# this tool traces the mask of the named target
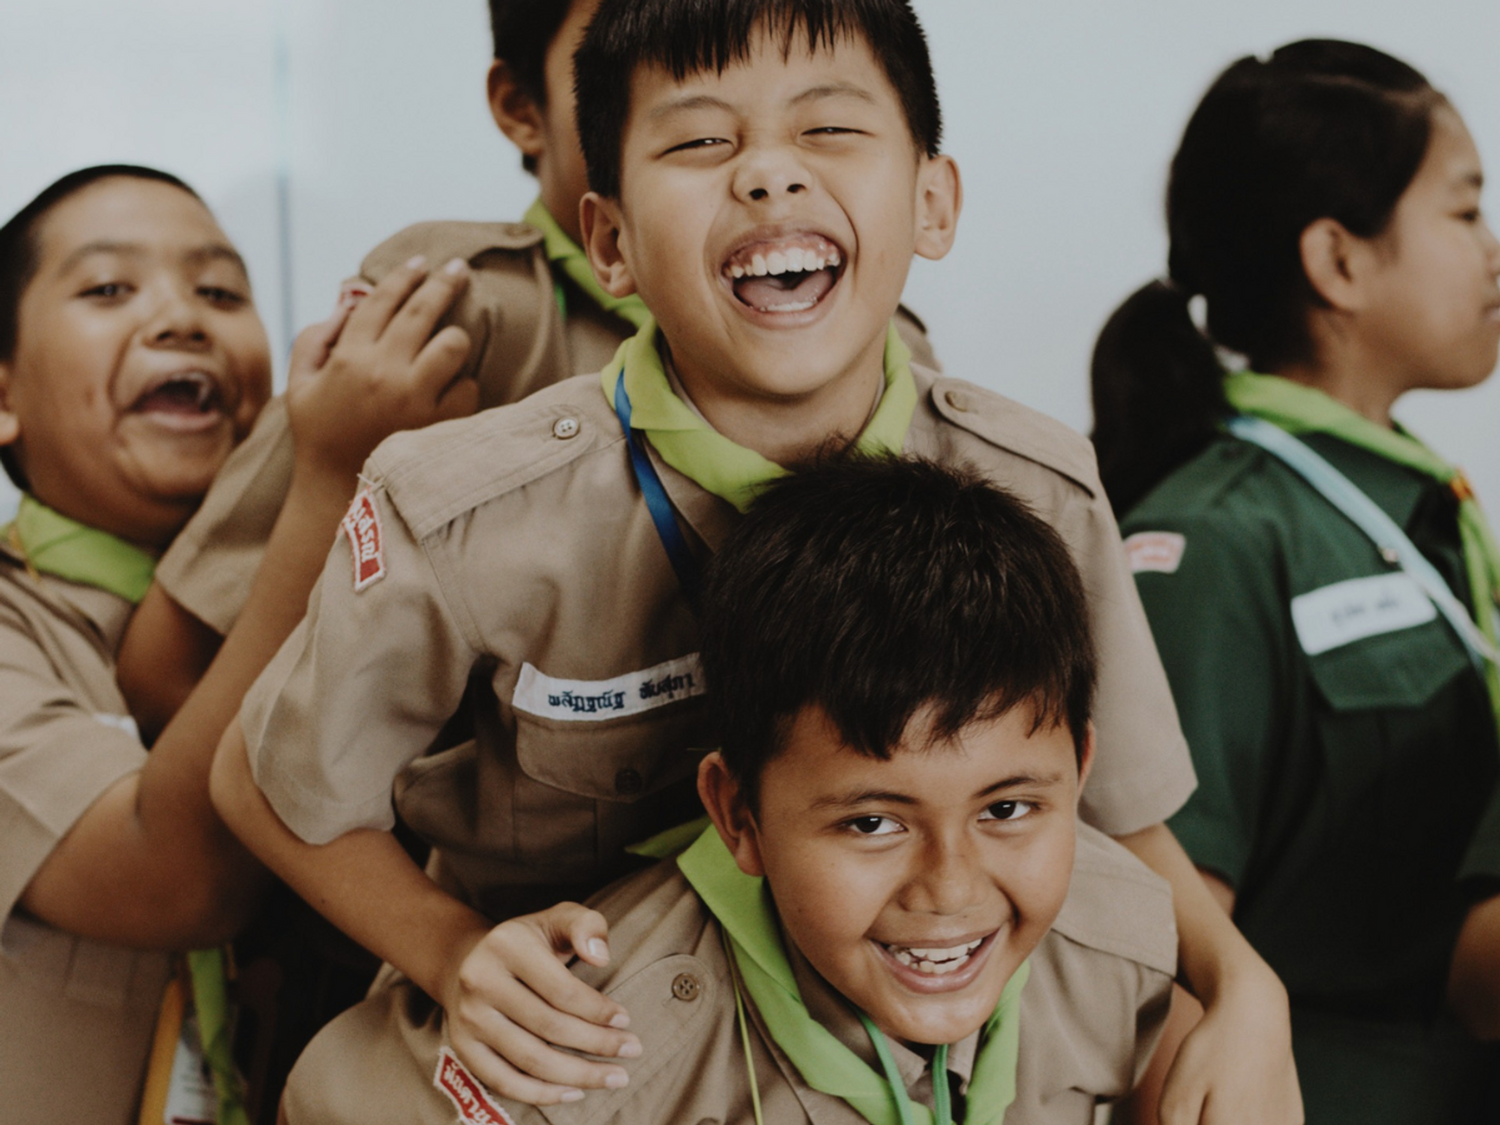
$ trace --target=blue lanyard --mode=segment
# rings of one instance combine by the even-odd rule
[[[614,406],[628,445],[633,471],[660,540],[685,595],[694,608],[698,605],[701,586],[701,568],[689,547],[676,518],[676,514],[665,488],[640,439],[639,432],[631,427],[631,405],[625,386],[623,366],[615,387]]]

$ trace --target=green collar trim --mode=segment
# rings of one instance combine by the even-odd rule
[[[681,871],[729,937],[734,963],[769,1032],[812,1088],[844,1100],[873,1125],[899,1125],[901,1119],[896,1090],[809,1014],[798,990],[765,881],[742,873],[716,831],[710,827],[677,861]],[[1029,960],[1016,969],[983,1031],[969,1087],[967,1125],[999,1125],[1016,1094],[1021,995],[1030,972]],[[912,1106],[918,1125],[932,1125],[932,1114],[924,1106]]]
[[[659,355],[656,324],[649,320],[635,336],[625,341],[602,373],[601,382],[607,401],[613,405],[614,388],[623,367],[634,427],[644,431],[664,461],[706,489],[744,511],[762,487],[787,473],[784,468],[717,432],[673,391]],[[877,408],[855,445],[864,454],[900,453],[919,397],[910,368],[911,354],[892,321],[888,328],[884,355],[885,389]]]
[[[578,288],[601,308],[640,330],[651,318],[643,301],[636,294],[619,299],[605,292],[596,279],[585,251],[566,233],[538,197],[524,214],[523,221],[542,232],[544,249],[550,262],[556,265]],[[559,307],[566,316],[566,301],[558,289]]]
[[[151,584],[156,562],[148,552],[109,533],[84,525],[45,506],[29,494],[23,494],[15,521],[5,529],[6,538],[18,548],[28,564],[37,571],[109,592],[138,605]]]

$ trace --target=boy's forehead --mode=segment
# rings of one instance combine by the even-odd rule
[[[149,181],[119,179],[95,184],[58,203],[39,223],[34,234],[41,261],[49,272],[64,273],[97,257],[136,258],[163,256],[190,262],[225,260],[243,270],[244,262],[206,207],[192,196],[173,186]]]

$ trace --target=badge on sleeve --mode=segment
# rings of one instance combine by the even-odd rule
[[[459,1120],[467,1125],[515,1125],[513,1118],[493,1100],[486,1089],[458,1059],[449,1047],[445,1046],[440,1050],[433,1085],[452,1102],[459,1115]]]
[[[341,523],[342,528],[349,538],[353,561],[353,589],[360,592],[383,577],[386,572],[383,553],[382,531],[378,511],[368,488],[359,491]]]
[[[1142,532],[1131,535],[1123,541],[1129,566],[1132,573],[1152,572],[1171,574],[1178,570],[1185,550],[1186,540],[1182,534],[1166,532]]]

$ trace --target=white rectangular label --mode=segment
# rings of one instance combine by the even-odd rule
[[[698,653],[693,653],[646,669],[599,681],[566,680],[549,677],[528,662],[523,664],[512,700],[516,710],[540,717],[568,721],[601,721],[644,712],[705,693],[705,688]]]
[[[1412,627],[1432,621],[1438,616],[1436,608],[1417,583],[1405,573],[1390,573],[1336,583],[1293,598],[1291,604],[1292,617],[1300,643],[1307,655],[1315,655],[1367,637]]]

